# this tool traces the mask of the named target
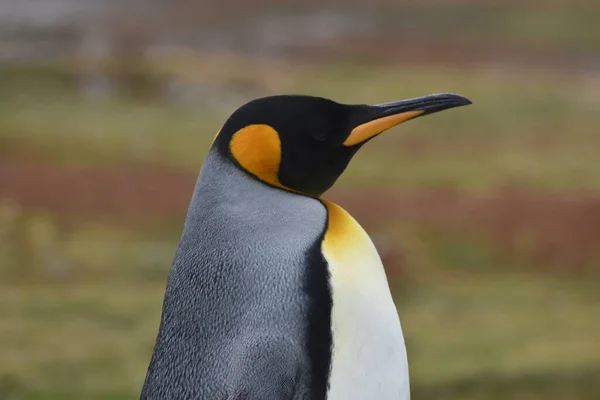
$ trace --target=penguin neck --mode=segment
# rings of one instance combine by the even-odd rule
[[[209,152],[201,169],[194,191],[186,219],[186,227],[190,224],[199,223],[213,210],[226,207],[231,211],[242,210],[246,213],[267,213],[271,210],[286,208],[289,213],[298,203],[307,202],[319,202],[319,200],[306,195],[271,186],[250,175],[233,162],[222,155],[214,146]]]

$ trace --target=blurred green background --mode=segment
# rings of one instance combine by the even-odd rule
[[[368,144],[356,157],[328,197],[344,206],[365,226],[382,254],[407,339],[413,399],[597,399],[600,395],[600,33],[600,3],[591,0],[517,1],[330,1],[205,1],[21,0],[0,3],[0,399],[135,399],[139,394],[157,331],[165,282],[197,174],[213,136],[230,113],[249,99],[269,94],[298,93],[317,95],[348,103],[378,103],[439,92],[457,92],[472,99],[475,105],[403,124]]]

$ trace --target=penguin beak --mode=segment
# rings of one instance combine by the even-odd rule
[[[458,94],[446,93],[442,93],[416,98],[369,106],[365,109],[367,114],[366,117],[361,118],[361,122],[354,127],[349,135],[343,143],[346,146],[352,146],[363,143],[377,135],[399,124],[408,120],[448,109],[473,104],[470,100]]]

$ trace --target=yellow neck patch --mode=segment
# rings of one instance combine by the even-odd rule
[[[368,234],[350,214],[337,204],[327,201],[322,201],[328,212],[328,225],[322,243],[322,251],[329,264],[332,279],[339,283],[345,282],[351,287],[358,287],[369,282],[376,276],[381,276],[379,272],[375,273],[374,270],[382,269],[379,256]]]
[[[283,188],[288,189],[279,182],[278,174],[281,161],[281,142],[277,131],[268,125],[256,124],[258,125],[250,125],[240,130],[234,134],[230,142],[230,149],[233,156],[240,165],[249,172],[261,180],[272,185]]]
[[[343,144],[346,146],[352,146],[363,142],[379,134],[392,127],[422,114],[425,111],[411,111],[403,113],[389,116],[364,123],[354,128],[346,139]]]
[[[339,255],[346,253],[348,247],[353,248],[357,244],[364,240],[363,231],[359,224],[342,208],[335,203],[322,200],[328,211],[328,227],[323,242],[323,248],[327,249],[333,254]]]

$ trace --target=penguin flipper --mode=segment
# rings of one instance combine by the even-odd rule
[[[298,393],[302,392],[300,378],[302,370],[299,362],[300,358],[295,356],[298,352],[290,342],[267,340],[258,340],[246,345],[232,372],[228,400],[260,400],[264,399],[283,400],[298,399]]]

